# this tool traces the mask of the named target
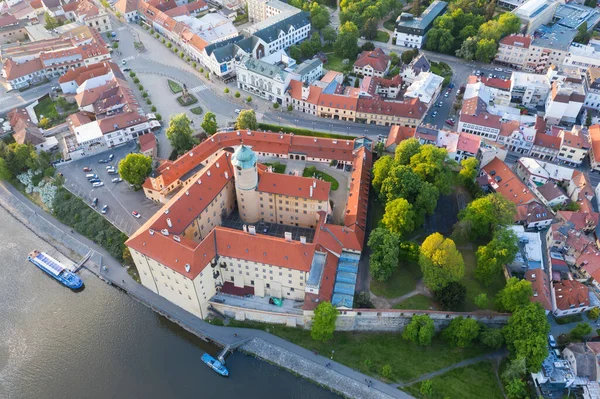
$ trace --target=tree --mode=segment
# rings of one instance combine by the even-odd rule
[[[421,246],[419,262],[423,275],[425,285],[431,290],[436,291],[442,288],[453,281],[458,281],[464,276],[464,262],[462,256],[451,239],[445,238],[439,233],[433,233],[425,239]]]
[[[258,129],[258,124],[254,110],[242,110],[238,116],[236,123],[237,129],[247,129],[254,130]]]
[[[519,308],[528,304],[533,293],[531,282],[527,280],[520,280],[516,277],[511,277],[507,282],[505,287],[497,294],[497,302],[499,307],[509,312],[513,312]]]
[[[447,156],[447,150],[431,144],[421,145],[419,152],[411,157],[410,161],[410,165],[414,172],[418,174],[423,180],[432,184],[443,194],[449,194],[451,191],[451,171],[447,166],[446,162]]]
[[[581,340],[592,332],[592,327],[587,323],[581,322],[569,332],[570,336],[573,340],[579,341]]]
[[[335,54],[343,58],[353,58],[357,55],[358,51],[358,45],[359,31],[357,27],[354,23],[350,22],[346,22],[339,28],[339,32],[335,44]]]
[[[386,177],[382,182],[379,197],[384,203],[400,197],[405,199],[411,203],[415,202],[423,185],[421,178],[408,166],[394,164]]]
[[[399,243],[399,260],[414,263],[418,262],[419,258],[420,249],[417,243],[410,242],[403,242]]]
[[[290,57],[296,60],[302,59],[303,55],[300,45],[294,45],[289,48],[289,53]]]
[[[383,142],[379,141],[374,145],[373,152],[377,154],[378,156],[382,155],[385,151],[385,145]],[[358,80],[360,79],[355,79],[356,82],[360,81]]]
[[[335,328],[335,322],[339,311],[329,302],[321,302],[314,311],[314,316],[311,328],[311,336],[313,340],[326,342],[332,339]]]
[[[313,27],[319,31],[325,27],[329,25],[330,17],[329,13],[326,8],[323,7],[316,2],[313,2],[311,6],[310,12],[311,22]]]
[[[400,62],[400,58],[396,52],[390,52],[389,55],[391,59],[390,62],[391,67],[393,67],[398,66]],[[403,54],[404,56],[404,53]]]
[[[324,41],[328,44],[331,44],[335,42],[337,38],[337,33],[334,28],[330,26],[326,26],[326,27],[322,29],[321,33]]]
[[[527,363],[525,357],[516,357],[510,361],[508,366],[501,376],[504,381],[508,382],[514,379],[521,379],[526,374],[527,370]]]
[[[246,102],[249,103],[252,101],[252,97],[250,96],[249,95],[246,99]]]
[[[415,17],[419,17],[421,13],[421,5],[420,0],[413,0],[412,3],[411,8],[411,12],[414,16]]]
[[[478,171],[479,161],[475,158],[468,158],[461,161],[462,168],[459,172],[460,179],[464,182],[472,182],[476,178]]]
[[[469,227],[467,232],[471,239],[487,238],[492,237],[493,232],[500,226],[508,226],[513,224],[513,218],[516,213],[516,206],[511,202],[503,197],[499,194],[490,194],[484,197],[476,199],[467,205],[465,209],[459,213],[459,223],[465,224]]]
[[[443,310],[450,310],[457,311],[463,303],[465,299],[466,295],[466,287],[462,284],[456,281],[452,281],[443,287],[435,291],[434,292],[434,300],[439,303]]]
[[[383,156],[376,161],[373,166],[372,179],[371,183],[375,191],[378,192],[381,190],[381,186],[383,182],[387,177],[392,166],[394,162],[390,156]]]
[[[429,346],[431,343],[435,332],[434,321],[427,315],[414,315],[411,320],[402,333],[402,337],[406,340],[410,341],[418,345],[425,346]]]
[[[118,169],[119,175],[127,182],[137,187],[141,186],[152,170],[152,158],[143,154],[131,153],[119,162]]]
[[[362,37],[363,35],[365,39],[371,40],[376,38],[377,34],[378,21],[374,18],[369,18],[371,19],[367,19],[361,31]]]
[[[547,336],[550,331],[550,326],[546,317],[545,311],[539,303],[531,303],[517,308],[512,314],[503,330],[504,336],[508,347],[513,357],[522,357],[526,359],[529,372],[536,372],[540,370],[542,362],[547,356],[548,352]]]
[[[489,328],[484,326],[480,332],[479,341],[484,345],[490,348],[495,349],[499,349],[504,343],[504,337],[501,329],[497,328]]]
[[[514,259],[518,251],[518,238],[514,231],[506,228],[499,228],[494,233],[492,240],[485,246],[480,246],[476,252],[477,262],[475,273],[477,279],[487,286],[496,278],[500,277],[503,265],[511,263]]]
[[[207,112],[204,117],[201,126],[205,132],[209,135],[214,135],[217,131],[218,127],[215,114],[211,112]]]
[[[490,20],[493,18],[495,11],[496,4],[496,0],[492,0],[488,5],[486,8],[486,16],[485,14],[486,20]]]
[[[113,50],[114,49],[118,49],[119,45],[119,44],[118,42],[114,42],[112,45]]]
[[[442,336],[453,346],[464,348],[471,346],[472,342],[478,337],[480,331],[480,327],[475,319],[459,316],[451,321],[450,325],[443,331]]]
[[[382,365],[381,374],[384,378],[391,379],[393,372],[391,365],[387,364],[386,363],[383,367]]]
[[[2,158],[0,158],[0,180],[7,180],[11,178],[12,176],[11,172],[8,167],[7,168],[6,161]]]
[[[426,397],[431,396],[433,393],[433,384],[431,380],[426,380],[421,383],[420,389],[420,393]]]
[[[589,41],[591,37],[591,33],[588,32],[588,27],[587,22],[584,21],[581,25],[577,28],[578,32],[573,41],[580,43],[587,44]]]
[[[476,306],[480,309],[486,309],[488,306],[488,298],[486,293],[480,293],[474,298],[474,302]]]
[[[587,111],[586,112],[585,126],[589,128],[592,124],[592,116],[591,112]]]
[[[499,16],[498,21],[499,27],[501,31],[502,36],[504,36],[515,33],[519,32],[521,25],[521,20],[516,14],[512,13],[504,13]]]
[[[191,127],[191,121],[184,112],[171,117],[168,128],[166,132],[166,135],[178,155],[183,154],[191,149],[197,142],[197,140],[193,138],[193,131]]]
[[[52,30],[60,26],[60,24],[58,20],[47,12],[44,13],[45,28],[48,30]]]
[[[375,49],[375,45],[372,42],[368,41],[361,46],[361,50],[364,51],[372,51]]]
[[[412,50],[408,50],[402,53],[401,58],[402,62],[405,64],[409,64],[415,58],[419,55],[419,51],[418,49],[414,49]]]
[[[527,397],[526,383],[521,379],[516,378],[509,381],[505,388],[506,393],[510,399],[519,399]]]
[[[401,141],[400,144],[396,147],[394,160],[400,165],[409,165],[412,157],[420,152],[421,145],[417,138],[411,138]]]
[[[10,172],[11,176],[15,176],[31,168],[36,168],[37,164],[37,155],[34,148],[31,144],[22,144],[12,143],[6,148],[6,152],[4,156],[5,166]]]
[[[404,198],[399,198],[387,203],[382,221],[383,225],[392,232],[402,236],[413,231],[415,227],[414,223],[415,213],[411,204]]]
[[[475,58],[479,61],[486,63],[489,63],[493,59],[496,54],[497,50],[497,42],[493,39],[488,39],[482,38],[477,43],[477,48],[475,54]]]
[[[372,277],[379,281],[383,281],[387,280],[398,266],[399,244],[399,236],[382,227],[373,229],[369,237],[368,245],[371,250],[370,263],[370,272]]]
[[[51,127],[52,124],[50,119],[44,116],[40,120],[38,126],[43,129],[47,129]]]
[[[600,314],[600,308],[596,307],[594,307],[588,311],[587,315],[590,320],[596,320],[599,318]]]

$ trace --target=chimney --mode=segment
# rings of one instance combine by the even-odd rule
[[[175,241],[180,242],[180,237],[176,235],[173,236],[173,237]]]
[[[153,229],[149,229],[149,231],[150,235],[154,235],[154,230]]]
[[[169,235],[169,231],[166,229],[161,229],[161,234],[165,235],[163,236],[167,236]]]
[[[316,180],[314,180],[313,183],[312,187],[315,188],[316,188]]]
[[[310,195],[311,199],[313,195],[313,188],[314,187],[310,186]]]
[[[285,232],[284,237],[285,235],[285,240],[291,242],[292,240],[292,233],[290,232]]]
[[[186,191],[186,196],[189,196],[189,191]]]
[[[211,172],[209,169],[207,172],[207,176],[211,177],[209,176],[211,176]]]
[[[305,236],[301,236],[300,238],[300,242],[303,244],[306,244],[306,238]]]
[[[224,174],[226,180],[227,178],[228,180],[228,174],[227,170]]]
[[[248,231],[248,227],[245,223],[243,226],[243,231],[247,233]]]
[[[170,218],[167,218],[166,221],[168,226],[171,227],[172,227],[172,223]]]
[[[256,227],[254,225],[250,225],[249,227],[248,225],[248,232],[252,235],[256,235]]]

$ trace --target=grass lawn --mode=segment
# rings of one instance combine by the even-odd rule
[[[308,167],[304,169],[303,174],[304,177],[313,177],[314,174],[317,178],[318,178],[331,183],[331,190],[334,191],[338,189],[339,187],[339,182],[333,177],[325,173],[318,170],[314,167]]]
[[[378,29],[376,37],[372,40],[374,41],[387,43],[389,41],[389,37],[390,37],[388,33],[384,31]]]
[[[384,22],[383,25],[385,28],[391,31],[394,31],[396,26],[395,22],[396,20],[396,19],[392,17]]]
[[[425,398],[437,399],[448,398],[455,399],[477,399],[485,397],[487,399],[502,399],[503,395],[496,379],[493,366],[490,361],[485,361],[469,366],[453,370],[431,379],[433,387],[433,394]],[[424,398],[420,391],[421,382],[404,388],[404,390],[418,398]]]
[[[191,108],[190,110],[193,114],[197,115],[201,115],[203,112],[202,108],[198,106],[198,107]]]
[[[399,303],[392,308],[396,309],[419,310],[430,310],[433,306],[432,299],[422,294],[418,294],[407,299]]]
[[[317,352],[323,355],[330,355],[332,350],[335,350],[334,360],[363,373],[378,377],[383,365],[389,364],[392,368],[392,381],[410,381],[420,376],[446,367],[463,360],[481,355],[488,352],[488,348],[476,347],[463,349],[457,348],[450,348],[446,342],[436,337],[430,347],[421,347],[403,339],[399,333],[374,333],[336,332],[332,341],[325,343],[313,340],[310,336],[310,331],[300,329],[253,322],[242,322],[231,320],[229,326],[255,328],[264,330],[306,348]]]
[[[389,279],[383,283],[372,279],[370,287],[371,290],[375,295],[386,298],[395,298],[404,295],[414,290],[417,282],[422,276],[421,269],[417,263],[408,263],[400,262],[399,266]]]
[[[351,71],[353,67],[353,62],[349,61],[348,64],[342,64],[343,58],[339,57],[333,53],[327,53],[327,63],[323,66],[328,70],[332,70],[347,73]]]
[[[459,311],[473,311],[477,309],[474,303],[475,296],[482,292],[486,293],[489,301],[488,308],[494,309],[493,301],[498,291],[504,288],[505,284],[505,280],[503,276],[500,276],[487,287],[480,283],[475,277],[476,258],[474,250],[467,250],[463,249],[459,251],[462,253],[465,264],[465,274],[463,279],[461,282],[467,287],[467,293],[465,302]]]
[[[170,89],[172,93],[176,94],[182,92],[183,89],[181,85],[176,82],[169,79],[167,81]]]
[[[274,172],[282,174],[285,173],[286,167],[286,165],[281,163],[277,161],[273,163],[264,163],[264,165],[272,167]]]
[[[66,101],[63,97],[59,97],[56,101],[51,100],[50,97],[46,97],[35,106],[34,109],[39,121],[41,119],[42,115],[47,118],[51,120],[53,126],[54,125],[64,122],[67,116],[77,109],[77,104],[75,103],[72,104]],[[61,114],[58,113],[57,107],[61,110]]]
[[[190,93],[188,93],[188,97],[187,101],[184,101],[183,96],[184,95],[177,97],[177,101],[180,105],[184,106],[188,106],[197,103],[198,101],[196,97]]]

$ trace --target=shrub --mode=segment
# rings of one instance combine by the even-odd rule
[[[161,41],[164,45],[165,43],[166,42],[164,38],[162,38]]]
[[[200,73],[204,73],[204,68],[201,67],[200,69]]]
[[[144,90],[144,86],[140,84],[139,83],[138,88],[141,92],[142,91]]]
[[[596,307],[587,312],[588,318],[592,320],[597,320],[600,315],[600,309]]]
[[[210,73],[208,72],[206,72],[205,76],[208,80],[210,77]]]
[[[224,93],[228,94],[230,92],[229,88],[226,87],[224,90]]]
[[[159,34],[157,34],[159,33],[155,34],[155,36],[158,40],[159,37]]]
[[[387,364],[386,364],[382,367],[381,372],[381,374],[384,378],[389,379],[391,379],[393,370],[392,369],[391,365]]]
[[[252,100],[252,97],[250,96],[248,96],[246,100],[249,104]]]
[[[152,102],[148,97],[146,100],[147,105],[151,105],[152,103]]]
[[[195,62],[192,63],[193,68],[196,68],[197,67],[197,63]]]
[[[180,54],[180,58],[183,59],[184,58],[184,54],[182,51]]]
[[[179,51],[179,49],[175,48],[174,47],[173,51],[176,55]]]
[[[371,359],[365,359],[364,362],[365,367],[368,369],[370,369],[371,368],[373,364]]]
[[[278,104],[280,103],[274,103],[273,106],[274,109],[278,109],[280,105]]]
[[[190,62],[191,60],[189,56],[187,57],[186,58],[186,62]]]
[[[170,42],[168,42],[167,45],[168,48],[172,48],[172,43]],[[164,38],[163,41],[164,43]]]
[[[292,105],[288,105],[287,109],[289,112],[293,111],[293,106]]]
[[[130,70],[129,75],[130,77],[135,78],[136,76],[135,72],[131,71]]]
[[[134,77],[133,82],[135,84],[139,84],[140,80],[136,77]]]
[[[158,109],[154,106],[152,106],[151,109],[152,112],[156,112],[157,110]]]
[[[143,98],[147,98],[148,97],[148,93],[147,92],[143,92],[142,95]]]
[[[158,113],[155,114],[157,120],[160,121],[162,120],[162,116]]]
[[[237,90],[234,95],[236,98],[239,98],[241,95]]]

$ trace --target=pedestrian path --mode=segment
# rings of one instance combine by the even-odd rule
[[[198,93],[205,90],[208,90],[208,87],[204,85],[199,85],[197,86],[188,90],[193,93]]]
[[[124,61],[131,61],[135,59],[136,58],[138,57],[136,56],[131,56],[123,58]]]

